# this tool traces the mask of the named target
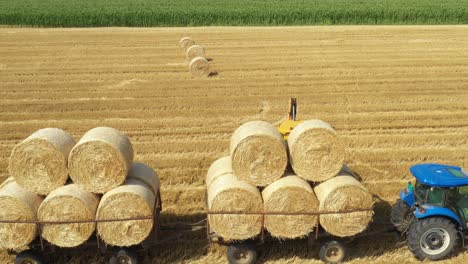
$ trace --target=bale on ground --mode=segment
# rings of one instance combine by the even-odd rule
[[[265,212],[307,213],[313,213],[318,212],[319,202],[312,189],[309,183],[297,176],[292,174],[287,174],[286,176],[267,186],[262,192]],[[280,238],[297,238],[307,236],[318,224],[318,215],[265,215],[265,226],[272,236]]]
[[[97,195],[80,188],[75,184],[71,184],[61,187],[51,192],[40,205],[37,215],[39,221],[43,222],[70,221],[93,220],[95,219],[96,212],[99,201]],[[88,240],[95,230],[95,223],[88,223],[58,224],[43,224],[42,229],[41,236],[51,243],[60,247],[73,247],[81,245]]]
[[[308,181],[321,182],[336,176],[343,164],[345,151],[343,145],[339,140],[334,129],[326,122],[319,120],[308,120],[296,126],[291,132],[287,141],[291,165],[295,173],[300,177]]]
[[[45,128],[37,131],[21,142],[14,147],[10,155],[8,168],[10,173],[18,184],[38,194],[45,195],[57,188],[64,185],[68,177],[67,161],[71,150],[76,142],[67,132],[57,128]]]
[[[153,212],[155,204],[155,196],[147,185],[138,180],[128,179],[125,184],[114,189],[104,194],[99,204],[96,217],[98,220],[121,219],[125,219],[143,217],[153,217]],[[143,242],[153,229],[153,220],[125,220],[127,221],[105,222],[101,222],[97,224],[97,230],[100,237],[105,243],[115,246],[131,246]]]
[[[285,171],[288,161],[285,141],[277,128],[265,121],[252,121],[241,125],[232,135],[230,143],[230,151],[232,162],[232,168],[233,172],[238,178],[256,186],[265,186],[281,178]]]
[[[337,212],[358,209],[371,209],[373,205],[373,200],[372,196],[369,192],[360,182],[350,175],[341,174],[324,182],[313,188],[320,203],[320,212]],[[328,232],[333,235],[341,237],[353,236],[365,230],[371,221],[373,214],[373,210],[347,213],[325,214],[320,216],[320,225]]]
[[[232,169],[231,158],[230,156],[226,156],[221,158],[220,158],[214,162],[213,163],[209,168],[207,174],[205,182],[208,189],[211,184],[214,181],[220,176],[227,174],[232,174]]]
[[[198,45],[192,45],[187,49],[186,54],[187,59],[191,61],[192,60],[197,57],[200,57],[205,58],[205,52],[204,48]]]
[[[143,163],[139,162],[134,162],[128,174],[128,179],[134,179],[139,180],[148,186],[152,191],[155,195],[156,195],[160,187],[160,180],[156,172],[149,166]]]
[[[263,204],[261,194],[257,188],[245,182],[239,180],[231,174],[226,174],[217,178],[208,188],[208,209],[212,212],[237,212],[241,213],[252,212],[263,212]],[[212,229],[226,240],[242,240],[255,237],[260,234],[262,226],[262,215],[228,214],[209,214],[208,220]]]
[[[179,42],[180,49],[186,52],[188,48],[194,45],[195,45],[195,41],[192,38],[188,37],[184,37],[180,39]]]
[[[75,147],[71,151],[69,159],[69,170],[70,176],[74,183],[91,192],[98,193],[104,193],[122,184],[125,180],[133,162],[133,147],[127,135],[113,128],[107,127],[98,127],[87,131]]]
[[[36,194],[20,186],[13,180],[8,180],[9,182],[0,189],[0,220],[13,220],[18,221],[20,220],[37,221],[36,213],[43,199]],[[5,249],[17,249],[26,246],[34,240],[38,233],[36,224],[22,223],[24,224],[8,223],[0,223],[0,248]]]
[[[201,77],[209,77],[210,73],[211,74],[208,60],[202,57],[196,57],[192,59],[189,65],[189,69],[190,73],[194,76]]]

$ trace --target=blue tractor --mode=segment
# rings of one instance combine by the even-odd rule
[[[409,183],[407,189],[400,192],[400,198],[392,208],[391,215],[391,220],[396,229],[406,235],[407,243],[410,250],[418,259],[440,260],[446,257],[460,244],[465,248],[465,242],[468,238],[468,173],[463,171],[461,167],[437,164],[419,164],[411,167],[410,171],[416,179],[416,185]]]

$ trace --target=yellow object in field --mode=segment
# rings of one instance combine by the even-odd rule
[[[288,137],[293,128],[304,121],[302,121],[296,120],[297,107],[296,98],[290,98],[290,102],[289,103],[290,109],[288,115],[288,119],[284,121],[281,122],[278,127],[279,132],[283,135],[283,136],[286,141]]]
[[[283,135],[284,139],[287,140],[289,135],[293,128],[304,121],[289,120],[285,120],[280,124],[278,128],[279,132]]]

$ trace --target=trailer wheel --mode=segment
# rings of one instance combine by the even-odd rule
[[[40,258],[37,255],[30,251],[23,251],[17,255],[15,259],[14,264],[42,264],[42,262]]]
[[[257,252],[255,246],[255,245],[248,243],[241,243],[239,244],[233,244],[229,246],[227,254],[228,260],[230,264],[253,264],[256,262],[257,258]]]
[[[136,253],[131,250],[127,249],[120,249],[114,257],[112,257],[109,263],[112,264],[137,264],[138,262]]]
[[[342,262],[345,259],[346,255],[346,251],[344,246],[339,242],[335,240],[334,240],[327,242],[321,246],[319,253],[320,259],[326,263],[331,263],[333,264]]]

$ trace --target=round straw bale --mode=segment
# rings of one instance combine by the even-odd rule
[[[138,180],[132,179],[128,179],[125,184],[114,189],[104,194],[99,205],[96,217],[98,220],[125,219],[143,217],[152,217],[155,204],[155,196],[151,190],[145,184]],[[102,240],[108,244],[116,246],[132,246],[140,243],[151,233],[153,226],[153,220],[124,220],[126,221],[108,222],[101,222],[97,224],[97,230]]]
[[[366,188],[357,180],[351,176],[343,174],[323,182],[314,188],[314,190],[320,203],[320,212],[337,212],[358,209],[370,209],[373,205],[373,200],[372,196]],[[365,230],[372,219],[373,211],[360,211],[360,212],[328,214],[321,215],[319,219],[321,225],[326,231],[335,236],[344,237],[355,235]]]
[[[288,162],[286,147],[284,139],[276,127],[267,122],[261,121],[252,121],[241,125],[232,135],[230,143],[230,150],[232,161],[233,174],[240,179],[257,186],[265,186],[282,177]]]
[[[343,145],[338,139],[335,130],[326,122],[319,120],[309,120],[297,125],[291,132],[288,139],[288,146],[291,165],[295,173],[302,178],[309,181],[320,182],[331,178],[337,175],[341,168],[343,163],[345,150]]]
[[[208,207],[211,212],[237,212],[241,213],[250,212],[263,212],[263,206],[261,194],[257,188],[245,182],[239,180],[231,174],[224,174],[216,179],[208,188]],[[210,214],[208,218],[211,228],[226,240],[242,240],[252,238],[260,234],[262,226],[262,215],[228,214]]]
[[[40,205],[37,215],[39,221],[69,221],[94,220],[99,200],[96,195],[78,187],[75,183],[61,187],[51,192]],[[51,243],[60,247],[74,247],[86,242],[93,233],[95,229],[95,223],[76,223],[72,224],[43,224],[41,236]]]
[[[205,182],[206,182],[206,186],[209,187],[211,183],[219,177],[219,176],[227,174],[232,174],[232,169],[231,158],[230,156],[226,156],[221,158],[220,158],[213,163],[209,168],[207,174]]]
[[[72,180],[81,187],[91,192],[98,193],[104,193],[120,185],[124,182],[133,162],[133,147],[128,137],[121,132],[113,128],[105,127],[98,127],[88,131],[71,151],[69,159],[69,172]]]
[[[205,53],[204,48],[198,45],[193,45],[189,47],[186,52],[186,56],[188,60],[192,60],[197,57],[200,57],[205,58]]]
[[[138,162],[134,162],[131,169],[130,170],[128,175],[128,179],[134,179],[142,181],[145,184],[150,188],[155,195],[157,195],[156,194],[160,187],[160,180],[156,172],[149,166],[143,163]]]
[[[57,128],[45,128],[37,131],[21,142],[14,147],[10,156],[8,169],[10,173],[15,179],[18,184],[38,194],[44,195],[59,187],[64,185],[68,177],[67,161],[70,151],[76,143],[74,139],[66,132]]]
[[[36,214],[37,210],[43,199],[41,197],[17,184],[14,180],[9,180],[9,183],[4,185],[0,190],[0,219],[5,220],[13,220],[17,221],[22,220],[28,220],[33,221],[37,220]],[[0,248],[7,249],[16,249],[26,246],[36,238],[37,234],[37,228],[36,224],[30,224],[0,223]]]
[[[309,183],[295,175],[289,174],[269,185],[262,191],[265,212],[307,213],[311,213],[318,212],[319,203]],[[272,236],[280,238],[294,238],[303,237],[309,234],[318,224],[318,219],[317,215],[265,215],[265,226]]]
[[[179,43],[180,49],[186,52],[188,48],[194,45],[195,45],[195,41],[192,38],[188,37],[184,37],[180,39]]]
[[[211,74],[208,60],[202,57],[196,57],[192,59],[189,65],[189,69],[190,73],[194,76],[201,77],[207,77]]]

